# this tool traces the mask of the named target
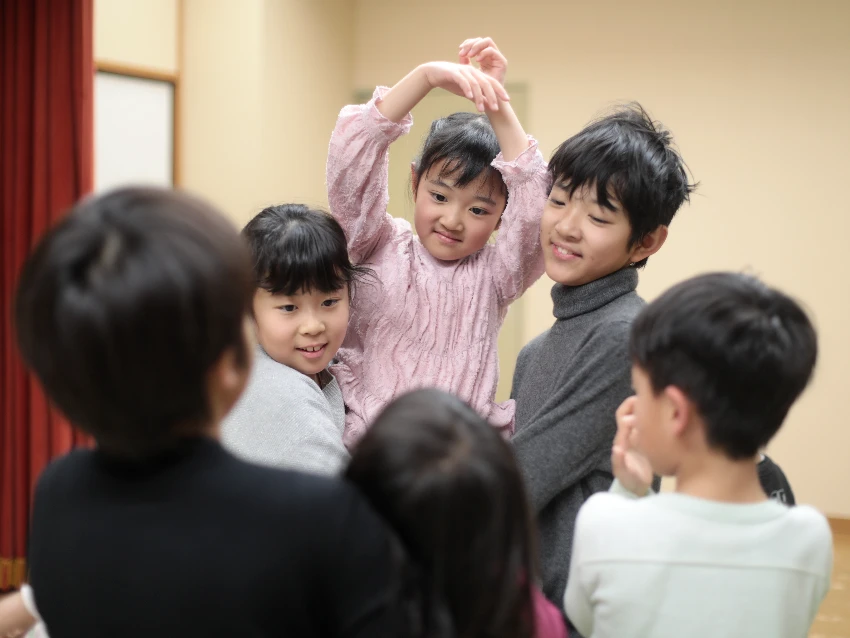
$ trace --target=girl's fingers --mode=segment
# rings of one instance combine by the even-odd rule
[[[507,61],[503,54],[493,47],[487,47],[487,48],[479,52],[474,56],[472,52],[468,53],[468,57],[476,59],[480,62],[483,61],[497,61],[502,62],[505,67],[507,65]]]
[[[492,109],[492,92],[490,84],[490,78],[480,70],[469,66],[468,71],[479,88],[481,92],[481,104],[487,108]]]
[[[481,38],[471,38],[464,40],[461,44],[459,48],[461,52],[467,51],[478,42]]]
[[[470,59],[468,51],[469,48],[475,39],[466,39],[459,47],[459,53],[458,51],[459,61],[462,64],[470,64]]]
[[[483,95],[490,109],[496,111],[499,107],[499,101],[493,85],[499,83],[491,78],[487,78],[487,81],[482,83]]]
[[[472,68],[464,68],[461,72],[462,76],[464,74],[472,92],[472,96],[470,98],[475,103],[478,110],[483,112],[484,108],[484,100],[480,84],[474,74],[470,72]],[[466,74],[462,72],[466,70]]]
[[[481,104],[494,111],[498,111],[498,99],[495,87],[501,85],[498,81],[479,70],[468,66],[467,71],[480,88],[482,97]]]
[[[464,67],[458,73],[469,88],[469,93],[467,97],[474,102],[479,111],[483,110],[481,94],[481,88],[473,75],[467,72],[470,67]]]
[[[510,101],[510,98],[507,92],[502,85],[500,81],[495,78],[488,77],[488,85],[492,88],[497,105],[499,100]]]
[[[459,49],[458,56],[459,54],[459,59],[462,64],[469,64],[471,61],[471,57],[469,53],[469,46],[463,46]]]
[[[475,42],[471,45],[468,53],[469,57],[475,57],[482,51],[487,48],[492,48],[498,51],[498,49],[492,39],[488,37],[484,38],[477,38]]]
[[[470,83],[473,89],[474,95],[475,95],[474,100],[478,110],[482,112],[486,109],[486,99],[482,89],[482,85],[476,80],[472,80]]]
[[[474,99],[474,93],[472,87],[470,83],[463,73],[457,71],[452,74],[452,77],[455,82],[463,92],[466,97],[471,100]]]

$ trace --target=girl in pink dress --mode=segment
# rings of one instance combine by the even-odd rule
[[[514,430],[514,401],[498,403],[494,401],[498,378],[497,335],[511,304],[544,272],[539,237],[539,222],[549,187],[546,165],[534,140],[526,135],[511,108],[502,85],[507,62],[489,38],[475,38],[460,46],[460,63],[430,62],[416,68],[392,88],[377,87],[371,102],[342,109],[330,142],[326,176],[331,211],[345,229],[352,261],[371,267],[377,276],[373,285],[362,285],[353,299],[349,331],[332,372],[339,381],[347,408],[345,442],[351,448],[382,409],[395,397],[413,388],[436,387],[457,394],[508,436]],[[435,87],[470,98],[484,114],[457,113],[435,121],[412,170],[415,227],[388,214],[388,154],[391,143],[411,128],[410,110]],[[496,243],[487,242],[498,228]]]

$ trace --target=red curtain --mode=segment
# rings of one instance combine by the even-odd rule
[[[38,384],[26,373],[16,349],[11,313],[15,284],[24,259],[44,231],[52,225],[71,204],[91,190],[93,181],[93,57],[92,48],[93,0],[0,0],[0,205],[2,211],[0,269],[0,465],[0,591],[19,586],[26,574],[26,541],[32,490],[39,473],[50,459],[84,441],[48,403]]]

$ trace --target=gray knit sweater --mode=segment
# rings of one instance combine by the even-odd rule
[[[230,451],[246,460],[260,464],[326,475],[335,475],[348,463],[349,455],[342,441],[344,422],[344,406],[340,389],[334,377],[325,371],[322,388],[305,375],[274,360],[258,344],[256,348],[254,366],[245,392],[223,422],[221,428],[221,442]]]
[[[607,490],[613,479],[610,462],[611,447],[616,429],[615,412],[620,403],[631,394],[630,367],[628,345],[631,323],[644,304],[635,291],[638,279],[635,269],[627,268],[583,286],[569,287],[557,284],[552,289],[556,321],[551,328],[528,344],[519,355],[513,383],[512,396],[516,401],[516,431],[512,441],[525,477],[540,533],[543,585],[545,595],[561,609],[568,574],[575,519],[581,504],[594,493]]]

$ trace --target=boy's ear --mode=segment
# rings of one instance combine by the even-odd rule
[[[415,162],[411,162],[410,169],[411,167],[411,178],[412,194],[414,203],[415,203],[417,194],[418,186],[418,181],[416,173],[416,166]]]
[[[630,262],[633,263],[639,262],[648,257],[654,254],[662,247],[666,240],[668,235],[668,227],[662,224],[642,239],[631,248]]]
[[[686,431],[691,420],[693,410],[693,406],[689,398],[677,386],[669,386],[664,389],[666,421],[669,425],[671,434],[677,438],[681,437]]]

